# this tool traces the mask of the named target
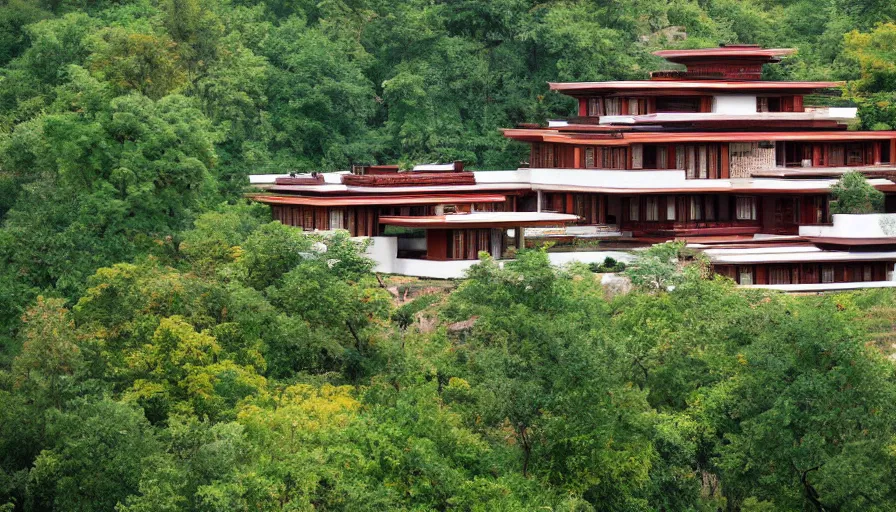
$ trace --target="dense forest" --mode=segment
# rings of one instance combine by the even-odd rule
[[[0,12],[0,511],[465,510],[498,511],[887,511],[896,509],[896,378],[891,360],[895,295],[887,290],[804,298],[737,290],[674,245],[656,246],[628,271],[637,289],[610,298],[585,267],[552,268],[541,250],[524,251],[503,267],[486,258],[460,283],[420,282],[373,274],[361,243],[340,235],[328,238],[272,223],[268,209],[241,200],[248,174],[348,168],[351,164],[463,160],[477,169],[516,168],[526,148],[503,139],[498,129],[573,113],[573,102],[548,92],[546,81],[639,79],[661,64],[650,52],[659,48],[711,46],[729,41],[798,48],[799,53],[766,70],[769,78],[847,80],[841,96],[815,100],[857,104],[863,129],[896,128],[896,3],[885,0],[670,0],[525,2],[518,0],[5,0]]]

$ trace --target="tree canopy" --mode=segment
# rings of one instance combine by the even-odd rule
[[[552,267],[542,250],[521,251],[511,263],[484,258],[458,283],[417,283],[374,275],[362,244],[341,233],[325,236],[270,222],[270,210],[241,198],[250,173],[345,169],[352,164],[463,160],[478,169],[516,169],[527,148],[504,139],[497,129],[576,113],[573,100],[548,91],[546,81],[638,79],[659,65],[655,49],[739,42],[798,47],[798,54],[764,70],[768,79],[846,79],[845,97],[816,100],[857,104],[862,129],[894,128],[895,3],[851,0],[675,0],[522,2],[518,0],[336,0],[327,2],[266,0],[10,0],[0,5],[0,511],[418,510],[525,511],[884,511],[896,509],[892,360],[893,291],[795,297],[736,288],[674,243],[654,247],[626,270],[636,289],[609,299],[586,266]],[[877,210],[880,199],[851,174],[834,194],[846,212]]]

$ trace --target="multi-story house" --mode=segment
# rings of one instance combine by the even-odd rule
[[[501,258],[512,245],[523,246],[525,238],[600,240],[597,251],[552,254],[555,261],[602,259],[612,247],[612,255],[624,259],[625,251],[670,239],[683,239],[709,256],[715,270],[744,285],[777,287],[786,290],[812,290],[891,285],[896,261],[896,221],[889,216],[830,216],[830,186],[848,169],[863,172],[873,186],[886,193],[886,211],[896,210],[896,131],[858,131],[847,129],[857,113],[854,108],[810,107],[811,100],[842,86],[837,82],[790,82],[761,80],[763,65],[778,62],[793,50],[760,48],[749,44],[708,49],[660,51],[656,54],[685,69],[653,72],[649,80],[598,82],[550,83],[550,89],[577,99],[578,115],[570,119],[503,130],[506,137],[531,145],[528,165],[512,171],[468,172],[459,164],[419,166],[409,173],[392,166],[371,166],[354,173],[332,173],[287,177],[253,176],[253,182],[267,191],[253,197],[274,207],[275,219],[307,229],[346,229],[356,236],[375,237],[373,254],[384,271],[441,277],[458,277],[482,250]]]

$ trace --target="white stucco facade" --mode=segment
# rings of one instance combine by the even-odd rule
[[[832,225],[806,226],[801,226],[799,230],[800,236],[810,237],[841,238],[847,239],[854,238],[870,239],[877,238],[896,238],[896,214],[834,214],[832,218]]]
[[[754,95],[717,95],[713,97],[712,113],[721,114],[740,115],[753,114],[757,113],[757,97]]]
[[[397,258],[398,244],[398,237],[370,237],[372,242],[367,251],[367,256],[376,261],[375,272],[404,275],[414,277],[444,279],[456,279],[463,278],[468,268],[478,263],[478,260],[432,260],[405,258]],[[635,257],[632,253],[617,251],[590,251],[588,252],[554,252],[548,254],[549,259],[553,265],[565,265],[573,262],[588,263],[602,263],[608,256],[620,262],[631,263]],[[502,264],[507,260],[498,260]]]

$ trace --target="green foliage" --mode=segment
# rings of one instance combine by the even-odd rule
[[[475,169],[513,168],[526,159],[525,146],[505,140],[497,129],[575,113],[574,101],[548,92],[547,81],[638,79],[657,66],[652,49],[745,42],[798,47],[800,53],[764,70],[768,79],[847,79],[847,100],[856,103],[865,130],[894,127],[894,3],[883,1],[738,1],[530,2],[500,0],[316,2],[185,0],[142,2],[10,1],[0,10],[0,510],[118,510],[122,512],[234,510],[582,510],[639,511],[893,510],[896,505],[892,364],[874,350],[891,350],[893,292],[886,290],[821,297],[789,297],[735,289],[729,279],[706,280],[706,266],[673,243],[650,248],[628,267],[609,259],[591,270],[626,272],[638,289],[608,301],[587,267],[552,268],[543,251],[524,251],[502,266],[485,257],[452,292],[441,285],[399,306],[374,275],[363,245],[346,236],[305,233],[269,220],[269,210],[241,199],[249,173],[348,168],[353,163],[466,160]],[[880,195],[854,173],[834,190],[836,212],[880,211]]]
[[[611,257],[606,257],[602,263],[593,263],[589,264],[589,268],[592,272],[599,273],[612,273],[623,272],[627,268],[626,264]]]
[[[830,186],[832,199],[830,209],[833,214],[866,214],[883,212],[884,204],[884,194],[871,185],[860,172],[852,171],[843,174],[835,185]]]
[[[64,402],[73,397],[74,382],[83,364],[83,357],[79,345],[78,334],[74,327],[69,311],[63,307],[64,301],[57,299],[46,300],[42,297],[38,297],[36,305],[25,315],[22,333],[23,341],[22,348],[13,363],[13,373],[15,381],[15,389],[28,396],[36,403],[46,407],[53,406],[60,408]]]
[[[113,510],[116,504],[137,490],[140,472],[147,460],[158,452],[158,443],[141,410],[128,404],[105,398],[97,401],[79,401],[73,404],[72,412],[51,412],[47,424],[47,447],[36,459],[28,480],[28,497],[24,507],[28,510],[69,510],[76,511]]]
[[[725,505],[735,510],[797,510],[816,505],[843,510],[888,510],[896,500],[892,485],[894,421],[887,409],[896,392],[891,364],[865,343],[865,328],[881,328],[857,318],[875,305],[893,299],[883,291],[828,297],[789,297],[737,291],[728,279],[707,280],[672,260],[682,250],[674,244],[647,251],[672,269],[674,286],[659,294],[650,287],[608,300],[586,267],[552,268],[544,251],[524,251],[502,266],[486,256],[448,298],[429,292],[395,310],[391,296],[372,276],[361,246],[343,235],[326,237],[259,221],[259,207],[234,204],[201,216],[163,258],[147,258],[98,270],[71,311],[62,299],[38,299],[25,315],[11,372],[0,371],[0,501],[25,510],[173,510],[315,508],[354,510],[467,508],[473,510],[704,510]],[[251,273],[249,262],[272,262],[268,273]],[[429,319],[416,325],[410,320],[421,312]]]
[[[679,241],[673,241],[655,245],[639,254],[635,262],[625,268],[625,273],[631,280],[634,285],[646,290],[659,291],[672,289],[686,280],[705,274],[705,264],[699,256],[687,253],[685,249],[685,242]]]

